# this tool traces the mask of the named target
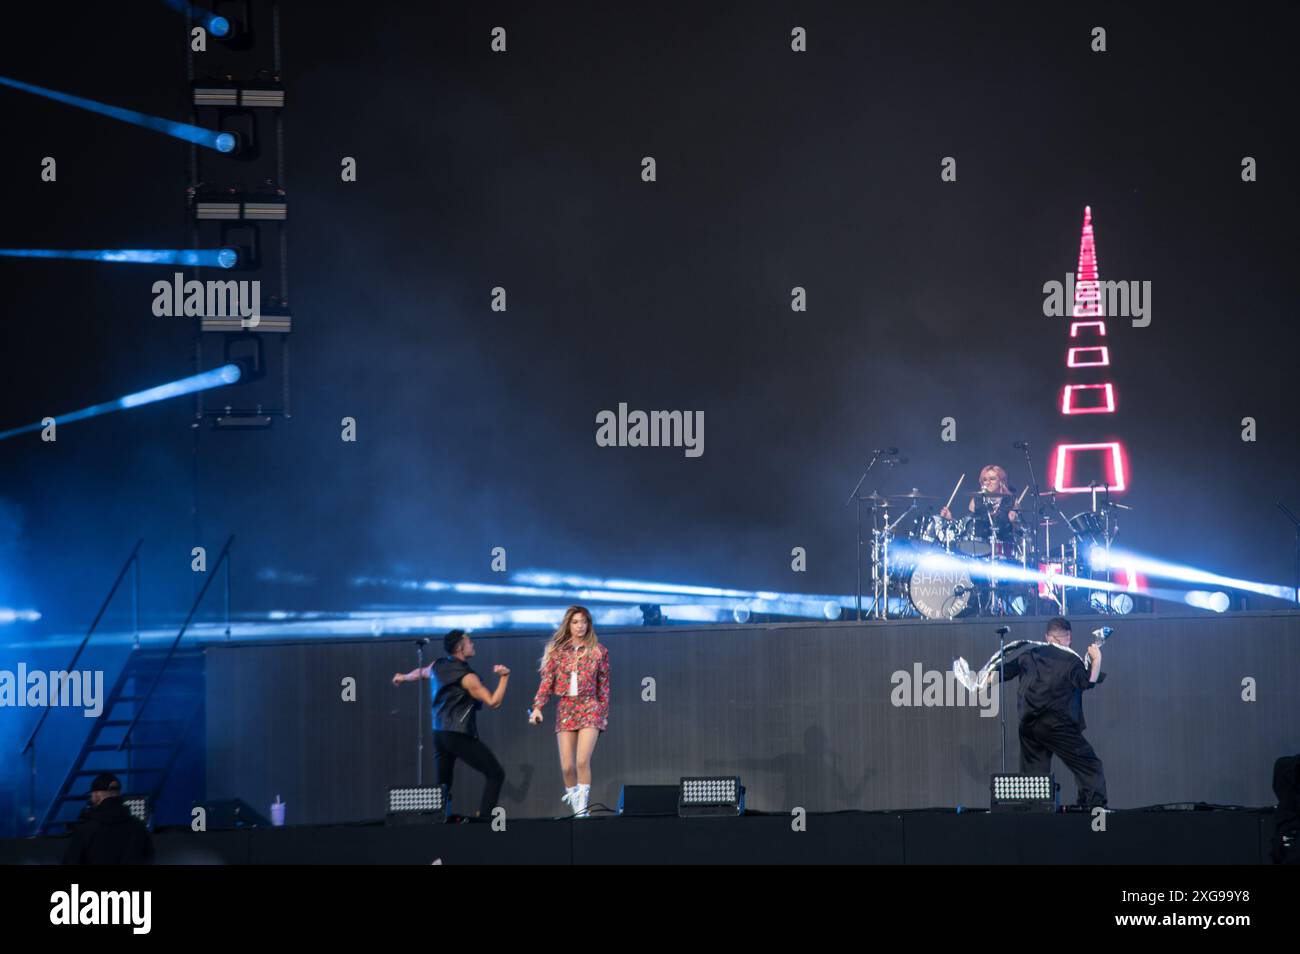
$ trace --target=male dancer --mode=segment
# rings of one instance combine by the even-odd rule
[[[510,670],[502,665],[494,665],[493,670],[500,678],[495,691],[490,693],[466,661],[476,653],[472,638],[456,628],[445,635],[443,643],[447,655],[422,668],[394,675],[393,684],[422,679],[435,679],[437,685],[433,701],[435,755],[438,783],[442,790],[445,821],[458,822],[469,820],[451,813],[451,790],[456,759],[461,759],[485,776],[486,782],[477,816],[483,821],[489,820],[505,779],[505,773],[495,756],[477,737],[476,712],[485,705],[492,709],[500,708],[506,691]]]
[[[1052,755],[1058,756],[1074,774],[1078,789],[1078,805],[1085,807],[1107,806],[1107,795],[1102,763],[1081,733],[1086,726],[1082,710],[1082,692],[1095,686],[1106,677],[1100,670],[1102,655],[1098,643],[1089,647],[1085,662],[1070,647],[1072,633],[1069,621],[1057,616],[1047,623],[1046,643],[1025,642],[1007,645],[1003,668],[1007,680],[1019,676],[1018,707],[1020,718],[1021,773],[1032,775],[1050,775]],[[996,653],[988,676],[998,672]]]

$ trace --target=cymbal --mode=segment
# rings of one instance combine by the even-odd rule
[[[959,492],[957,496],[968,497],[992,497],[1012,498],[1016,497],[1013,493],[977,491],[968,491],[966,492]]]
[[[871,494],[857,498],[860,500],[867,501],[874,503],[888,503],[888,498],[880,495],[874,491]]]
[[[890,495],[894,499],[940,499],[938,496],[932,495],[921,494],[918,489],[914,488],[909,492],[904,494],[900,494]]]

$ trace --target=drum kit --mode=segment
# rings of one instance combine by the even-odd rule
[[[1108,553],[1118,531],[1118,511],[1132,508],[1112,501],[1102,487],[1092,490],[1092,508],[1068,518],[1060,508],[1063,495],[1052,492],[1014,494],[982,490],[959,494],[960,480],[944,506],[936,511],[935,504],[944,498],[921,493],[918,489],[894,496],[872,492],[859,498],[859,534],[858,619],[862,618],[861,552],[869,550],[871,593],[868,615],[880,619],[903,616],[948,619],[978,615],[1020,615],[1047,612],[1066,614],[1070,588],[1087,586],[1081,581],[1094,576],[1093,550],[1099,546]],[[1107,559],[1099,577],[1109,579],[1110,565]],[[1053,582],[1053,577],[1064,577],[1074,585]],[[869,527],[863,527],[863,510],[870,516]],[[1028,494],[1030,503],[1020,510]]]

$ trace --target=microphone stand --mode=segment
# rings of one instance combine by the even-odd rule
[[[1276,505],[1288,519],[1295,525],[1296,531],[1295,576],[1296,588],[1294,593],[1295,601],[1300,605],[1300,518],[1297,518],[1280,500]]]
[[[881,451],[875,451],[872,458],[867,467],[845,502],[845,507],[850,502],[857,500],[856,515],[856,582],[855,617],[859,622],[862,618],[862,578],[861,555],[863,543],[861,537],[861,498],[857,495],[860,489],[868,475],[883,455]],[[875,571],[873,561],[873,581]]]
[[[417,706],[417,713],[419,718],[417,736],[417,772],[416,787],[422,787],[423,752],[424,746],[423,734],[424,722],[424,694],[422,686],[422,674],[418,674],[417,679],[417,685],[421,687],[418,695],[420,700]],[[423,650],[428,641],[425,637],[416,639],[418,669],[422,670],[424,666],[423,661]]]
[[[997,527],[990,501],[986,496],[980,498],[989,526],[989,582],[990,586],[988,610],[989,615],[1003,615],[1000,609],[998,601],[998,584],[995,559],[997,554],[998,540]]]
[[[1006,774],[1007,770],[1006,759],[1006,743],[1005,696],[1004,687],[1005,683],[1004,672],[1005,637],[1009,631],[1008,626],[1002,626],[997,629],[997,634],[999,638],[999,687],[1000,701],[999,708],[1001,743],[1001,760],[1002,774]]]
[[[1030,443],[1021,441],[1030,480],[1030,492],[1034,500],[1034,528],[1031,541],[1035,549],[1035,555],[1037,559],[1037,537],[1038,529],[1042,524],[1042,505],[1030,454]],[[1039,587],[1034,585],[1034,599],[1035,615],[1042,615],[1041,598]],[[1048,549],[1048,560],[1050,563],[1050,543],[1046,545]]]

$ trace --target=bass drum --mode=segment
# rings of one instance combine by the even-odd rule
[[[953,619],[972,614],[977,607],[973,598],[975,589],[970,574],[963,568],[956,568],[937,570],[917,566],[908,570],[904,577],[908,598],[912,605],[921,616],[931,619]]]

